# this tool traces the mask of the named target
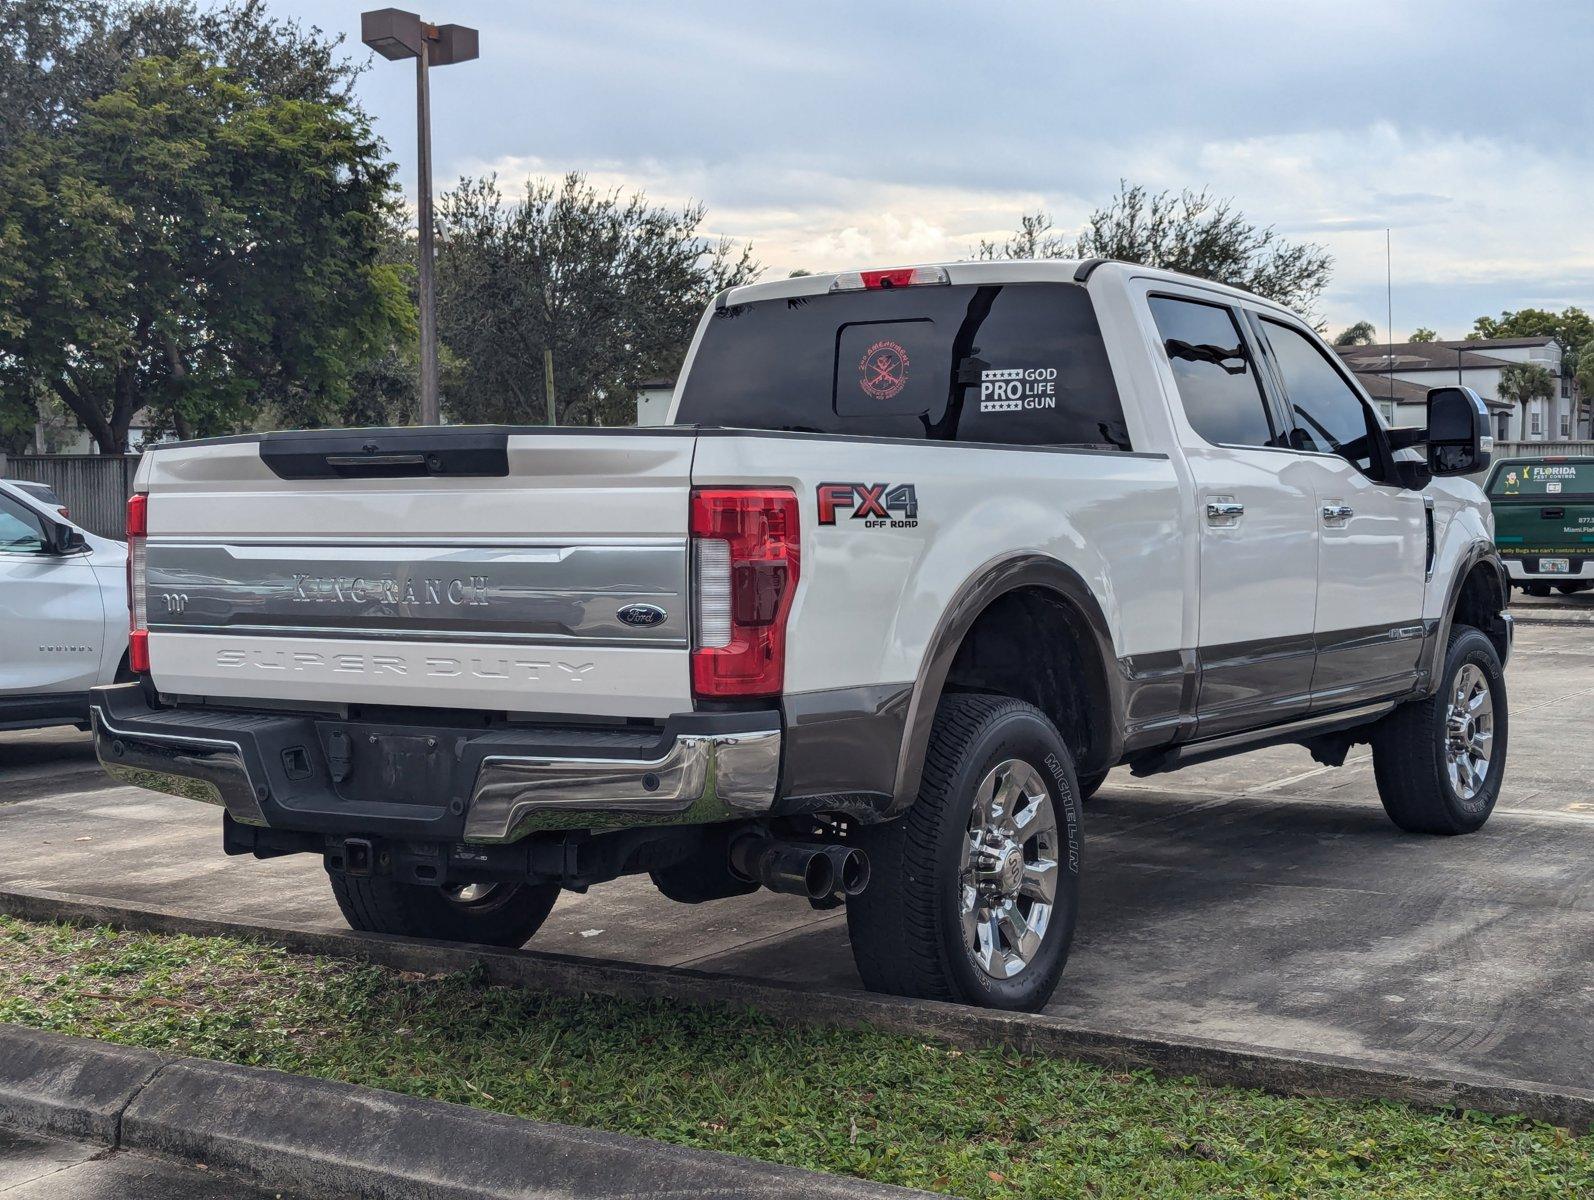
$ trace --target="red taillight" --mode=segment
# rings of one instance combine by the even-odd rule
[[[799,577],[799,521],[796,495],[788,489],[698,488],[691,495],[690,531],[693,545],[695,647],[692,654],[693,690],[701,697],[739,697],[779,695],[783,687],[786,623]]]
[[[128,656],[130,669],[138,673],[148,673],[150,669],[147,623],[147,574],[146,541],[148,529],[146,493],[135,493],[128,501],[126,528],[128,544],[127,584],[130,624]]]

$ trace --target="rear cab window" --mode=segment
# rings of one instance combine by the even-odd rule
[[[679,424],[988,444],[1126,451],[1132,449],[1118,393],[1089,296],[1083,287],[1062,282],[994,285],[928,285],[756,301],[715,310],[688,371],[675,421]]]

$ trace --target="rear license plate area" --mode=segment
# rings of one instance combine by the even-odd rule
[[[429,735],[400,734],[369,727],[345,726],[323,732],[323,747],[333,768],[333,788],[342,800],[357,802],[439,806],[449,802],[454,760],[445,739]]]
[[[1570,570],[1569,558],[1539,558],[1538,567],[1540,573],[1549,574],[1568,574]]]

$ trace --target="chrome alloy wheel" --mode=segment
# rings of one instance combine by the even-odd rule
[[[1444,755],[1451,784],[1459,799],[1470,800],[1483,789],[1490,765],[1494,728],[1494,712],[1491,692],[1486,678],[1477,665],[1467,663],[1458,671],[1446,714]]]
[[[983,972],[994,979],[1009,979],[1024,971],[1039,951],[1052,918],[1057,892],[1059,838],[1056,810],[1049,792],[1037,770],[1019,759],[1008,759],[997,765],[977,787],[963,848],[960,872],[962,937],[965,948]]]

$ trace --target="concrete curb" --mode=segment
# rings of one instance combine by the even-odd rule
[[[1294,1095],[1391,1100],[1426,1107],[1524,1116],[1581,1132],[1594,1129],[1594,1089],[1566,1088],[1471,1072],[1444,1073],[1387,1062],[1370,1065],[1352,1057],[1277,1050],[1214,1040],[1171,1037],[1121,1026],[1095,1025],[1044,1015],[1007,1013],[858,992],[838,992],[686,969],[284,926],[243,919],[217,920],[159,908],[122,906],[54,892],[0,889],[0,913],[32,919],[106,925],[147,932],[253,938],[298,952],[353,959],[403,970],[437,973],[479,968],[490,982],[574,995],[594,992],[635,998],[662,997],[685,1002],[750,1007],[780,1019],[852,1027],[871,1027],[965,1046],[1007,1045],[1026,1053],[1046,1053],[1124,1070],[1150,1069],[1167,1076],[1193,1076],[1206,1082]]]
[[[1594,624],[1594,613],[1588,614],[1580,613],[1555,616],[1537,613],[1526,615],[1513,611],[1513,620],[1517,626],[1557,626],[1568,625],[1577,626]]]
[[[0,1124],[189,1161],[199,1161],[259,1185],[309,1196],[358,1196],[370,1200],[641,1200],[691,1196],[695,1200],[800,1200],[910,1200],[930,1194],[607,1133],[513,1118],[463,1106],[273,1071],[156,1053],[0,1024]]]
[[[0,1024],[0,1120],[13,1127],[45,1135],[107,1145],[117,1144],[122,1113],[168,1060],[156,1052]]]

